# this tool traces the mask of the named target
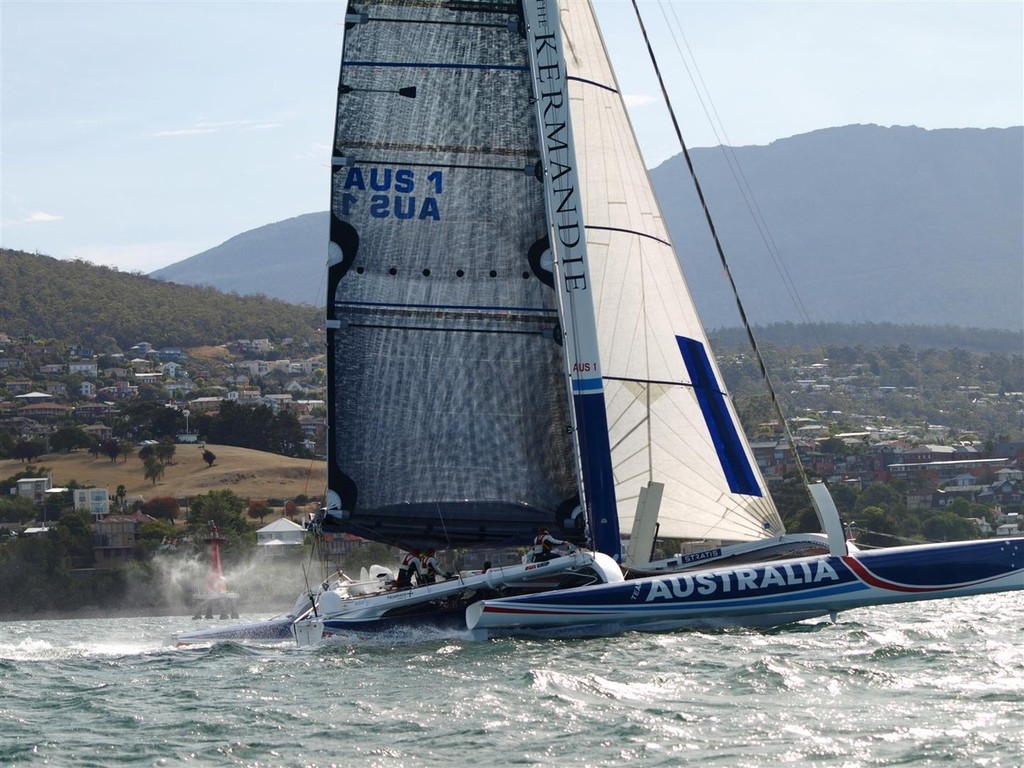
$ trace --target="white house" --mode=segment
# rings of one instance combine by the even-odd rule
[[[285,518],[282,518],[256,531],[258,551],[263,556],[271,557],[280,556],[293,551],[304,544],[306,531],[303,527]]]
[[[101,517],[109,513],[109,497],[107,487],[92,487],[94,488],[74,489],[74,509],[87,511],[95,518]]]

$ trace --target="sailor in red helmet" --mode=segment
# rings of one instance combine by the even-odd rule
[[[527,557],[527,562],[538,562],[552,559],[557,556],[552,550],[553,547],[558,545],[569,544],[569,542],[557,539],[552,536],[546,527],[537,528],[537,534],[534,540],[533,546]]]

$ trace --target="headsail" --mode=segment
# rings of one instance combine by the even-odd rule
[[[641,156],[590,3],[564,1],[560,4],[579,171],[584,198],[590,266],[597,289],[598,330],[619,515],[623,530],[629,530],[640,489],[652,480],[665,484],[659,519],[661,537],[755,540],[784,533],[782,523],[760,475],[707,342],[707,338],[686,285]]]
[[[536,127],[532,113],[527,50],[516,2],[351,2],[349,4],[339,90],[332,178],[331,247],[328,270],[328,504],[326,526],[401,546],[526,543],[538,525],[561,526],[579,502],[552,274],[541,263],[546,231]]]

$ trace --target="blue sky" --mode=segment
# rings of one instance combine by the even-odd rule
[[[329,151],[345,2],[107,1],[0,0],[0,243],[5,247],[147,272],[201,252],[245,230],[328,207]],[[641,2],[689,146],[761,144],[816,129],[854,123],[929,127],[1000,127],[1024,124],[1024,4],[1020,2],[731,2]],[[625,33],[633,13],[627,0],[597,0],[595,6],[648,163],[652,166],[677,153],[638,33]]]

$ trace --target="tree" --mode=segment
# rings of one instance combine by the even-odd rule
[[[12,495],[0,496],[0,522],[5,523],[11,523],[20,525],[31,521],[35,516],[35,508],[31,500],[22,496]]]
[[[164,520],[147,521],[141,525],[139,531],[139,542],[141,550],[146,554],[150,554],[162,544],[174,537],[175,532],[173,524],[170,521]]]
[[[169,496],[156,497],[144,503],[142,510],[145,514],[158,519],[172,521],[177,517],[179,510],[178,502],[176,498]]]
[[[87,512],[80,510],[65,511],[54,526],[60,539],[64,555],[72,560],[72,564],[78,567],[89,566],[93,564],[93,536],[90,516]]]
[[[154,456],[164,465],[171,463],[176,450],[176,446],[173,440],[169,438],[163,438],[154,448]]]
[[[207,448],[204,448],[202,454],[202,458],[205,463],[211,468],[216,460],[216,455],[212,451]]]
[[[940,511],[924,520],[922,530],[925,536],[932,541],[954,541],[974,539],[979,538],[979,529],[973,522],[951,511]]]
[[[21,440],[15,444],[12,450],[12,458],[17,459],[22,462],[30,462],[37,458],[45,453],[45,447],[43,443],[37,440]]]
[[[104,441],[101,446],[101,451],[109,458],[112,463],[116,461],[121,452],[121,444],[116,440],[111,438]]]
[[[253,519],[259,519],[261,525],[262,525],[264,517],[271,511],[265,500],[259,499],[253,499],[249,501],[247,515]]]
[[[217,526],[221,533],[242,533],[249,530],[243,516],[247,506],[246,501],[228,489],[210,492],[192,499],[186,521],[188,532],[207,534],[211,522]]]
[[[72,426],[67,426],[57,429],[50,437],[50,446],[52,451],[69,452],[79,448],[88,448],[92,443],[92,439],[83,430],[78,427]]]
[[[144,462],[150,458],[154,457],[155,450],[152,444],[146,444],[140,448],[137,454],[138,458]]]
[[[144,460],[144,477],[150,480],[155,485],[163,476],[165,467],[156,457],[151,455]]]
[[[126,488],[123,484],[119,484],[116,489],[115,495],[117,499],[118,503],[118,507],[123,510],[125,506]]]

